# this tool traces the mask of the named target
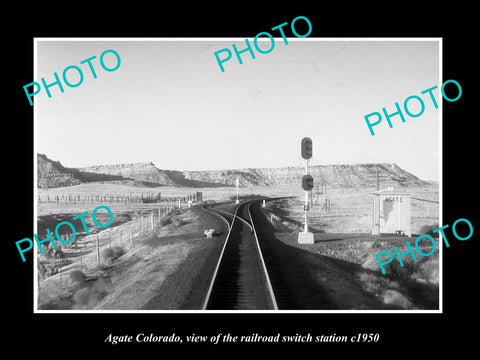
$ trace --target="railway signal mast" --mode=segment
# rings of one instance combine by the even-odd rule
[[[304,232],[300,232],[298,235],[298,243],[307,244],[314,244],[313,233],[308,231],[308,221],[309,201],[308,197],[309,191],[313,190],[314,184],[313,177],[308,174],[308,162],[311,158],[313,154],[313,144],[311,138],[306,137],[301,140],[301,154],[302,158],[306,160],[305,163],[305,174],[302,179],[302,187],[305,192],[304,215]]]

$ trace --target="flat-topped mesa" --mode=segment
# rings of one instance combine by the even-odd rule
[[[335,187],[372,187],[376,185],[378,172],[379,181],[384,186],[405,187],[412,186],[424,186],[429,185],[429,183],[402,169],[395,164],[391,163],[368,163],[364,164],[357,164],[321,165],[309,166],[309,174],[314,177],[315,187],[322,184]],[[227,185],[234,186],[237,178],[242,186],[295,186],[301,184],[301,179],[305,171],[303,167],[299,166],[297,167],[269,168],[257,168],[205,171],[188,171],[184,172],[186,179],[196,180],[205,182],[220,183]]]
[[[164,171],[159,169],[151,162],[140,162],[136,163],[107,165],[100,165],[80,168],[76,169],[81,172],[101,174],[107,175],[118,176],[128,179],[132,179],[137,181],[161,185],[170,185],[175,186],[176,184],[168,177]]]
[[[200,171],[183,171],[158,169],[153,162],[141,162],[124,164],[104,165],[98,165],[80,168],[66,168],[57,161],[52,161],[42,154],[38,154],[37,160],[38,168],[38,187],[51,187],[68,186],[86,182],[111,181],[132,181],[150,186],[166,185],[184,187],[211,187],[234,186],[238,177],[241,187],[256,186],[300,186],[305,169],[301,166],[274,168],[253,168]],[[377,183],[377,176],[381,187],[395,187],[428,186],[429,182],[422,180],[393,163],[361,163],[357,164],[316,165],[309,166],[309,173],[314,179],[314,189],[321,186],[349,188],[375,187]]]
[[[132,168],[151,167],[155,167],[154,163],[152,162],[138,162],[136,163],[124,163],[120,164],[102,165],[94,165],[86,167],[78,168],[77,169],[81,171],[88,171],[92,169],[98,170],[107,169],[111,169]]]

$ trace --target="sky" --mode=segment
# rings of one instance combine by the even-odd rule
[[[52,97],[48,98],[44,89],[34,97],[35,107],[36,151],[68,167],[141,162],[153,162],[159,169],[180,170],[205,170],[297,166],[305,164],[300,155],[300,140],[306,136],[312,138],[314,151],[309,165],[392,162],[423,179],[439,180],[440,142],[440,109],[435,109],[428,95],[420,93],[434,86],[439,86],[433,93],[440,105],[440,73],[439,41],[435,39],[382,41],[369,39],[356,40],[309,38],[302,39],[288,38],[288,46],[280,36],[269,54],[261,54],[253,47],[256,58],[252,59],[248,52],[241,53],[243,64],[239,64],[232,49],[234,43],[240,50],[246,47],[244,38],[189,40],[185,39],[131,40],[107,40],[37,39],[35,82],[44,77],[47,84],[54,81],[54,71],[61,78],[64,69],[72,64],[80,67],[85,78],[77,88],[65,86],[62,94],[57,85],[50,88]],[[374,112],[395,112],[395,101],[403,108],[404,99],[416,94],[424,100],[425,110],[421,116],[412,118],[405,114],[405,124],[396,116],[392,117],[393,128],[389,128],[385,118],[374,130],[376,135],[372,137],[363,116]],[[109,49],[115,50],[122,60],[117,70],[106,72],[99,63],[100,54]],[[221,72],[213,52],[229,48],[233,57],[223,64],[226,72]],[[79,62],[96,55],[92,63],[98,78],[93,78],[88,66]],[[117,61],[110,52],[104,58],[107,67],[114,67]],[[408,109],[413,113],[421,111],[417,102],[411,101]],[[75,70],[69,70],[68,79],[73,83],[79,81]],[[270,47],[270,40],[258,44],[264,50]]]

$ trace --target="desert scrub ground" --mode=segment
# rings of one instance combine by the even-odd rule
[[[240,188],[240,197],[250,194],[274,197],[284,196],[289,198],[269,202],[264,212],[278,240],[287,246],[284,261],[288,262],[290,248],[297,248],[299,261],[308,257],[305,268],[315,278],[330,297],[332,308],[349,309],[438,309],[439,269],[438,253],[401,267],[396,260],[387,266],[387,275],[381,275],[374,254],[404,244],[407,238],[375,238],[368,234],[371,224],[371,194],[374,189],[328,189],[336,212],[321,214],[322,195],[312,209],[312,230],[315,234],[315,245],[297,245],[297,233],[302,230],[302,206],[303,192],[301,188],[271,187]],[[210,274],[211,259],[216,259],[225,234],[206,240],[203,230],[225,226],[222,221],[193,208],[162,219],[153,232],[145,233],[134,232],[137,242],[120,244],[120,249],[102,252],[102,266],[95,267],[95,254],[85,254],[83,265],[88,269],[74,275],[64,272],[62,280],[59,273],[52,274],[55,270],[44,269],[47,278],[40,279],[38,309],[98,309],[105,310],[128,309],[199,309],[202,296],[201,291]],[[414,196],[434,202],[412,202],[412,231],[419,233],[422,229],[438,223],[438,188],[412,189]],[[69,221],[74,216],[86,211],[91,212],[98,204],[43,204],[38,204],[39,228],[54,227],[60,221]],[[156,208],[155,204],[107,204],[115,214],[122,214],[111,227],[120,229],[135,220],[136,216]],[[204,190],[204,201],[233,200],[236,188],[182,189],[165,187],[160,190],[166,196],[174,196]],[[80,186],[47,191],[98,193],[118,191],[120,195],[133,190],[110,185],[84,184]],[[71,246],[81,252],[83,239]],[[85,246],[91,248],[93,240],[85,240]],[[118,239],[112,244],[108,247],[118,246]],[[59,280],[63,282],[63,287],[58,287]],[[116,238],[112,230],[110,237]],[[77,269],[69,268],[70,273]]]
[[[393,253],[393,247],[397,246],[399,253],[407,250],[406,240],[410,242],[413,248],[416,239],[403,236],[383,237],[373,236],[367,233],[349,232],[330,232],[325,229],[315,229],[314,236],[314,244],[297,244],[298,232],[303,230],[303,223],[295,218],[290,218],[291,211],[287,206],[291,204],[291,200],[275,200],[267,203],[267,207],[261,210],[274,229],[276,238],[284,244],[300,250],[305,253],[304,257],[309,259],[312,276],[331,290],[332,297],[332,301],[344,308],[364,308],[389,309],[420,310],[434,310],[439,308],[439,274],[438,237],[436,241],[437,250],[429,257],[417,256],[417,261],[413,261],[410,255],[402,257],[405,266],[401,266],[396,258],[389,264],[385,266],[386,274],[382,274],[374,254],[389,250]],[[369,303],[358,293],[358,301],[346,302],[341,296],[354,296],[356,288],[376,299],[378,303]],[[428,253],[431,249],[431,244],[423,241],[420,246],[424,253]],[[343,289],[346,282],[350,283],[350,290]],[[431,226],[421,226],[418,228],[427,231]],[[336,270],[342,267],[349,275],[347,280],[345,272]],[[322,264],[316,267],[315,263]]]
[[[226,231],[223,221],[200,208],[191,208],[180,211],[175,211],[162,218],[152,231],[137,235],[133,244],[126,242],[121,246],[115,245],[101,250],[101,265],[96,265],[96,254],[85,255],[83,265],[86,270],[82,271],[75,269],[63,273],[63,287],[58,286],[59,274],[47,278],[39,283],[38,308],[45,310],[155,310],[178,309],[200,309],[214,264],[209,261],[216,258],[225,239]],[[217,232],[215,237],[207,240],[203,231],[213,227]]]
[[[353,233],[367,233],[371,231],[373,206],[373,192],[377,189],[367,188],[353,188],[349,189],[333,188],[326,193],[317,195],[313,193],[310,201],[309,220],[312,232]],[[401,190],[411,193],[411,229],[413,234],[421,234],[421,226],[439,224],[439,201],[438,187],[434,186],[424,187],[406,188]],[[304,192],[299,188],[291,197],[268,202],[273,213],[282,217],[292,223],[303,224],[303,216]],[[326,206],[327,200],[329,205],[328,212]]]

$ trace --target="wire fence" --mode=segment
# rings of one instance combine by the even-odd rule
[[[309,205],[309,217],[313,218],[318,217],[347,216],[364,216],[373,214],[373,200],[361,196],[349,198],[347,202],[344,198],[332,196],[333,197],[323,197],[319,199],[314,199],[310,198]],[[415,198],[417,197],[411,197],[411,216],[413,217],[430,218],[439,216],[439,204],[438,200]],[[298,205],[299,214],[291,217],[296,218],[303,218],[303,201],[299,199],[299,207]]]
[[[56,248],[53,248],[50,242],[42,243],[44,254],[37,257],[38,282],[48,279],[50,288],[55,287],[61,290],[69,287],[72,282],[72,272],[79,271],[87,276],[97,273],[112,264],[114,259],[129,251],[150,235],[162,219],[170,215],[179,208],[179,202],[165,202],[165,204],[150,210],[144,210],[129,221],[113,228],[109,228],[97,233],[82,236],[78,235],[71,243],[65,244],[56,240]],[[72,234],[59,234],[63,241],[69,241]]]
[[[114,204],[150,203],[161,203],[165,201],[198,202],[202,202],[202,192],[197,192],[183,196],[162,196],[161,193],[149,193],[131,194],[54,194],[56,193],[40,194],[37,195],[37,200],[38,204],[47,203],[84,204],[91,203]]]

